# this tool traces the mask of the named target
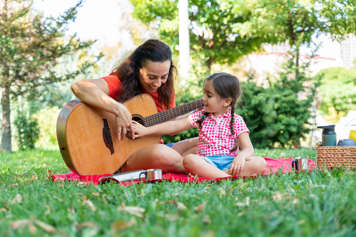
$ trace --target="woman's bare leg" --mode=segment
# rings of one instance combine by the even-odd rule
[[[174,144],[172,148],[182,155],[183,156],[187,155],[188,154],[195,154],[197,153],[198,137],[193,138],[187,139],[178,142]]]
[[[177,173],[185,172],[183,165],[183,158],[178,152],[171,148],[165,145],[161,144],[154,144],[156,145],[149,146],[141,149],[132,154],[127,161],[122,167],[121,170],[122,172],[143,169],[162,169],[163,172],[179,172]]]
[[[182,156],[185,156],[189,154],[197,154],[198,149],[197,146],[193,146],[195,147],[192,147],[183,152]]]
[[[219,169],[211,164],[210,164],[201,157],[197,155],[193,154],[189,154],[184,157],[183,161],[183,165],[186,170],[191,173],[202,177],[210,177],[214,178],[225,177],[229,177],[230,175]]]

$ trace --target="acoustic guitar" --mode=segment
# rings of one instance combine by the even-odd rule
[[[150,135],[133,140],[126,137],[119,142],[116,133],[117,126],[115,122],[115,115],[88,105],[77,100],[73,100],[66,104],[60,112],[57,121],[57,138],[62,157],[68,168],[77,173],[82,175],[103,174],[112,174],[120,168],[132,153],[144,147],[151,145],[160,143],[161,137],[156,135]],[[202,100],[198,100],[158,113],[154,100],[149,94],[141,94],[123,103],[131,113],[134,120],[147,127],[166,121],[189,112],[202,106]]]

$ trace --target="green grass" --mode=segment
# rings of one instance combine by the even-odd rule
[[[50,182],[47,177],[49,168],[53,173],[64,173],[68,171],[58,151],[36,150],[25,152],[16,152],[12,154],[0,154],[0,236],[134,236],[356,236],[356,181],[355,171],[334,170],[282,175],[281,174],[255,179],[240,179],[233,181],[225,180],[219,183],[182,184],[175,182],[148,183],[125,187],[115,184],[107,184],[98,186],[76,183]],[[281,157],[303,157],[315,159],[315,151],[305,149],[297,150],[256,150],[257,155],[276,158]]]

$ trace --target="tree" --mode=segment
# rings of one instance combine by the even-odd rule
[[[312,83],[305,70],[301,70],[298,77],[291,76],[294,72],[295,65],[291,56],[277,77],[269,81],[270,85],[266,87],[256,85],[253,81],[253,75],[250,75],[249,80],[241,83],[243,91],[239,106],[237,106],[236,112],[243,117],[247,125],[251,132],[250,135],[251,140],[255,147],[261,148],[284,147],[290,147],[299,148],[301,140],[310,130],[310,118],[312,115],[310,108],[313,102],[316,89],[319,85],[319,80]],[[307,67],[307,64],[301,66]]]
[[[336,123],[339,119],[347,114],[351,110],[356,110],[356,60],[353,68],[348,69],[337,67],[333,68],[329,68],[321,70],[316,76],[323,77],[322,84],[319,91],[319,100],[320,102],[319,107],[321,111],[327,119]]]
[[[332,1],[328,0],[312,0],[320,9],[320,20],[323,24],[322,31],[332,34],[333,37],[337,39],[343,39],[345,35],[350,34],[356,34],[356,2],[353,0],[336,0]]]
[[[2,96],[1,100],[2,112],[2,131],[1,148],[5,151],[12,151],[11,136],[10,96],[17,97],[28,93],[40,87],[56,82],[72,79],[79,75],[89,70],[94,64],[87,60],[82,60],[77,69],[59,75],[54,68],[59,64],[59,59],[64,56],[82,52],[85,58],[85,50],[93,44],[93,41],[81,41],[77,39],[75,35],[65,38],[66,25],[75,19],[78,7],[81,5],[81,1],[71,8],[66,11],[58,18],[45,18],[38,13],[31,10],[32,1],[4,0],[0,5],[0,81]]]
[[[238,29],[232,26],[242,23],[247,22],[251,19],[251,12],[247,4],[243,1],[234,1],[234,4],[225,4],[229,1],[213,0],[190,0],[189,5],[190,35],[190,42],[192,55],[196,60],[203,61],[207,67],[209,71],[214,63],[224,64],[227,63],[233,63],[242,56],[259,49],[262,43],[265,42],[264,37],[249,35],[241,35]],[[150,23],[155,25],[159,32],[160,38],[169,44],[176,50],[178,43],[178,8],[177,10],[178,0],[154,0],[150,1],[140,0],[130,0],[135,8],[134,15],[146,24]],[[233,11],[238,8],[242,11]]]
[[[295,55],[295,65],[300,65],[300,46],[313,43],[313,37],[323,33],[330,33],[336,38],[341,38],[349,33],[356,33],[356,3],[351,0],[338,0],[334,1],[324,0],[235,0],[190,0],[189,5],[190,35],[192,54],[204,61],[210,70],[212,63],[233,63],[242,56],[259,49],[262,43],[274,44],[288,42]],[[174,47],[178,44],[178,14],[177,6],[178,0],[153,0],[149,1],[139,0],[130,0],[135,8],[134,15],[145,23],[155,24],[161,38]],[[295,71],[298,73],[298,66]]]
[[[251,16],[250,21],[238,24],[233,27],[240,28],[240,33],[248,37],[252,36],[259,37],[257,36],[268,38],[268,43],[274,44],[287,42],[291,49],[291,53],[294,54],[295,64],[295,76],[298,77],[298,73],[300,62],[300,49],[304,44],[309,46],[313,43],[314,37],[318,37],[321,34],[330,34],[335,38],[342,38],[350,33],[356,33],[356,4],[354,1],[344,0],[328,1],[330,0],[308,0],[304,1],[296,0],[255,0],[250,2]],[[239,12],[241,10],[237,7],[233,7],[235,12]],[[229,0],[230,3],[234,1]]]

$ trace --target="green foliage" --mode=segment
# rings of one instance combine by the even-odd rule
[[[271,43],[288,42],[290,46],[295,46],[298,48],[305,43],[309,43],[312,41],[312,37],[321,27],[321,21],[318,17],[318,10],[312,1],[284,0],[268,0],[258,1],[256,0],[251,2],[252,12],[252,16],[251,21],[238,27],[244,28],[244,33],[248,35],[267,35]],[[240,9],[236,9],[237,12]]]
[[[309,63],[307,62],[300,66],[295,66],[295,62],[294,55],[291,54],[290,58],[283,67],[283,69],[276,78],[269,79],[269,87],[258,86],[253,80],[253,75],[250,75],[248,81],[241,83],[243,93],[238,106],[235,112],[242,116],[251,132],[250,137],[254,146],[260,148],[283,147],[300,147],[300,142],[310,131],[310,121],[313,116],[310,109],[315,98],[316,89],[320,86],[320,77],[311,78],[307,76]],[[201,98],[202,90],[202,84],[204,79],[203,77],[199,80],[187,83],[189,88],[193,91],[200,91],[196,94],[183,89],[177,96],[177,105]],[[179,141],[185,139],[198,136],[198,129],[191,129],[178,134],[174,136],[163,136],[165,143],[170,143]],[[298,71],[297,77],[294,73]]]
[[[234,62],[242,56],[259,49],[264,40],[265,35],[263,37],[252,35],[242,35],[239,28],[233,26],[247,22],[251,17],[251,12],[244,1],[236,1],[232,4],[225,4],[225,1],[217,0],[191,0],[189,3],[189,19],[191,54],[195,60],[204,62],[205,66],[210,70],[213,63],[226,64],[230,64]],[[178,29],[178,0],[168,1],[170,0],[154,0],[150,1],[136,0],[130,0],[135,8],[134,15],[145,23],[151,23],[155,24],[161,38],[175,49],[179,42]],[[233,11],[234,6],[245,10],[242,11]]]
[[[208,77],[209,73],[202,67],[200,63],[195,63],[197,64],[192,65],[192,70],[195,72],[194,75],[195,80],[184,81],[186,83],[177,88],[176,93],[176,104],[177,106],[194,101],[195,100],[201,99],[203,92],[202,87],[203,89],[203,84],[206,78]],[[194,128],[182,132],[178,134],[173,136],[165,135],[163,137],[164,142],[167,144],[198,136],[198,129]]]
[[[354,34],[356,31],[356,2],[353,0],[336,0],[332,1],[328,0],[312,0],[317,3],[320,10],[320,19],[323,23],[323,28],[324,32],[329,32],[335,38],[342,39],[345,35],[350,34]]]
[[[39,137],[40,130],[39,125],[37,119],[30,116],[26,116],[24,113],[18,112],[17,116],[15,119],[14,123],[16,127],[17,131],[17,135],[18,145],[20,150],[34,149],[35,148],[35,144]]]
[[[356,172],[338,169],[322,171],[317,170],[306,173],[296,173],[274,175],[250,179],[222,180],[217,183],[199,183],[161,182],[133,185],[126,187],[118,184],[92,185],[84,185],[78,182],[53,182],[48,179],[48,169],[57,174],[69,172],[62,159],[59,151],[47,150],[34,150],[9,154],[0,153],[0,201],[1,205],[0,218],[0,235],[9,237],[18,236],[176,236],[287,236],[354,236],[356,217],[356,192],[354,191],[356,183]],[[304,156],[311,153],[302,150],[257,150],[258,155],[267,157]],[[314,154],[307,157],[315,160],[315,149]]]
[[[335,1],[321,0],[309,0],[305,1],[291,0],[242,0],[238,1],[232,0],[190,0],[189,5],[189,21],[191,53],[194,60],[204,62],[210,71],[212,64],[229,64],[233,63],[242,56],[260,49],[262,43],[274,44],[287,42],[298,51],[303,44],[312,44],[313,38],[321,33],[329,33],[336,37],[341,38],[347,34],[356,32],[356,4],[350,0],[339,0]],[[173,49],[177,49],[178,41],[178,0],[130,0],[135,8],[134,15],[143,22],[155,26],[159,33],[160,38],[170,44]]]
[[[302,45],[312,43],[314,36],[318,36],[321,33],[329,33],[335,37],[341,38],[347,34],[356,32],[356,5],[354,1],[336,0],[338,1],[320,0],[308,0],[304,1],[294,0],[254,0],[249,3],[252,15],[250,21],[236,26],[241,28],[246,35],[251,35],[256,36],[261,35],[268,35],[269,43],[288,42],[290,46],[298,48]],[[237,6],[233,8],[237,12],[242,11]]]
[[[11,151],[10,101],[9,96],[11,95],[15,98],[20,95],[39,93],[39,88],[43,88],[47,85],[56,82],[74,79],[78,76],[86,73],[92,68],[98,58],[94,56],[90,58],[87,49],[95,42],[91,41],[81,41],[74,35],[65,36],[67,24],[75,19],[78,7],[81,5],[81,0],[73,7],[69,9],[56,19],[52,18],[45,18],[40,14],[31,9],[32,5],[32,1],[24,1],[6,0],[0,9],[0,84],[2,91],[3,100],[1,105],[4,111],[2,119],[6,125],[2,127],[2,143],[1,145],[4,150]],[[64,70],[60,73],[56,70],[56,66],[60,63],[62,58],[66,56],[78,54],[81,59],[73,70]]]
[[[267,39],[266,43],[273,44],[287,42],[295,55],[294,59],[297,66],[300,64],[300,48],[306,45],[312,48],[317,48],[313,41],[321,34],[330,34],[332,37],[340,39],[346,36],[347,34],[356,32],[356,3],[351,1],[337,0],[338,1],[318,0],[308,0],[304,1],[294,0],[254,0],[249,3],[251,8],[251,17],[249,21],[235,26],[243,29],[243,33],[248,36],[263,37]],[[298,77],[298,68],[294,74]],[[241,10],[238,8],[233,8],[238,12]]]
[[[240,1],[228,0],[191,0],[189,4],[190,38],[191,54],[196,64],[206,65],[209,71],[214,63],[223,64],[232,63],[242,56],[254,51],[259,50],[262,43],[274,44],[288,42],[292,51],[294,66],[290,60],[289,69],[280,75],[280,79],[268,88],[256,88],[251,84],[247,89],[261,93],[261,95],[251,95],[244,109],[251,107],[253,112],[246,112],[247,118],[251,121],[250,125],[255,129],[253,139],[258,146],[299,146],[299,141],[309,130],[307,126],[311,115],[309,109],[318,83],[313,84],[300,66],[300,47],[304,45],[313,46],[313,39],[322,33],[329,33],[336,37],[343,38],[346,34],[356,32],[355,2],[340,0],[335,1],[317,0],[300,1],[296,0],[244,0]],[[155,25],[159,32],[160,38],[170,44],[175,50],[178,43],[178,0],[153,0],[149,1],[137,0],[130,0],[135,8],[134,15],[145,23],[150,23]],[[307,98],[302,99],[298,97],[302,94]],[[311,91],[305,92],[304,86]],[[257,111],[258,117],[254,116]]]
[[[50,108],[61,108],[68,102],[75,98],[70,88],[71,83],[68,81],[61,83],[54,83],[37,89],[27,95],[26,98],[27,102],[31,104],[31,109],[30,114],[36,114],[40,111],[44,111],[46,109],[53,110]],[[46,91],[46,93],[40,93],[40,91]]]
[[[56,132],[56,125],[58,116],[60,111],[57,107],[47,107],[45,108],[40,110],[36,112],[33,116],[33,117],[37,119],[37,120],[41,126],[40,127],[39,139],[36,143],[36,147],[45,148],[54,148],[58,147]]]
[[[318,81],[313,82],[310,78],[305,75],[305,71],[300,68],[298,77],[294,77],[295,66],[292,58],[285,66],[284,70],[274,82],[270,81],[270,86],[266,88],[257,85],[250,79],[246,82],[241,83],[243,92],[242,97],[236,112],[241,115],[244,119],[251,132],[250,137],[254,146],[259,148],[280,146],[283,147],[299,147],[300,141],[310,130],[308,125],[312,115],[310,109],[313,102],[316,89],[319,86]]]
[[[204,80],[200,80],[200,81],[193,82],[189,82],[185,89],[189,88],[189,92],[188,94],[188,90],[184,90],[184,88],[181,90],[185,92],[183,93],[177,93],[176,100],[176,104],[177,106],[194,101],[194,100],[201,99],[201,88],[200,83]],[[165,135],[162,137],[164,141],[165,144],[168,144],[176,142],[190,138],[197,137],[198,135],[198,129],[194,128],[182,132],[178,134],[173,136]]]
[[[356,110],[356,62],[354,67],[349,69],[343,68],[330,68],[322,70],[316,75],[322,78],[322,84],[319,91],[319,99],[320,101],[319,108],[323,114],[333,121],[337,122],[339,118],[347,114],[349,110]]]
[[[31,4],[25,3],[18,5],[11,1],[7,1],[8,8],[1,8],[0,26],[1,34],[0,68],[1,86],[9,85],[10,93],[15,96],[27,93],[38,87],[55,82],[72,79],[91,68],[94,64],[89,60],[83,60],[78,66],[77,70],[61,74],[55,70],[60,58],[70,54],[83,53],[83,58],[85,58],[85,50],[93,44],[93,41],[80,41],[73,36],[65,37],[66,25],[76,17],[77,9],[81,3],[69,9],[57,19],[49,18],[44,18],[38,13],[31,10]]]

